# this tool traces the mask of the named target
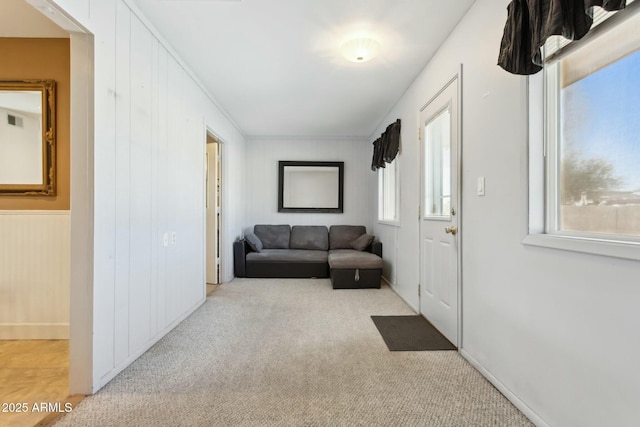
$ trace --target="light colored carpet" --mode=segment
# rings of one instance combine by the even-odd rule
[[[94,396],[87,397],[73,412],[65,416],[56,426],[416,426],[530,426],[530,422],[455,351],[431,352],[389,352],[371,319],[370,315],[407,315],[415,313],[390,289],[333,290],[328,279],[237,279],[214,292],[202,307]]]

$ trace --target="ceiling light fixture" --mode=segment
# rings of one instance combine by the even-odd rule
[[[369,61],[379,53],[381,45],[377,40],[366,37],[358,37],[345,41],[340,47],[341,52],[344,57],[349,60],[357,63]]]

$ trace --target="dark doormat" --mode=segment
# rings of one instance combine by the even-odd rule
[[[390,351],[424,351],[447,350],[456,350],[456,347],[446,338],[429,322],[422,315],[414,315],[410,316],[370,316],[382,336]]]

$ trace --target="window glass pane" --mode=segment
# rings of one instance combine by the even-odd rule
[[[640,52],[637,48],[621,58],[607,59],[607,51],[594,44],[588,44],[575,53],[569,55],[560,61],[560,74],[562,79],[559,104],[560,132],[559,138],[558,211],[557,230],[640,236],[640,121],[637,116],[640,109]]]
[[[395,221],[397,218],[396,212],[397,200],[397,172],[396,161],[392,161],[394,162],[385,164],[385,168],[378,169],[378,219],[382,221]]]
[[[378,169],[377,173],[378,175],[378,220],[384,220],[384,170]]]
[[[424,184],[425,192],[424,196],[426,209],[425,216],[450,216],[451,183],[450,168],[451,164],[450,143],[450,134],[451,120],[450,111],[447,109],[440,113],[425,125],[424,133],[425,135],[425,180]]]

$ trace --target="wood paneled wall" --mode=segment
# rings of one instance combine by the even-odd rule
[[[108,89],[97,94],[96,107],[107,114],[108,121],[101,122],[96,130],[96,194],[95,224],[96,269],[100,272],[94,276],[94,311],[96,342],[94,361],[99,384],[106,382],[204,300],[204,158],[205,140],[203,114],[197,107],[198,97],[188,74],[124,2],[116,2],[103,18],[114,19],[114,39],[99,40],[96,46],[96,78],[108,84]],[[114,67],[102,67],[100,63],[113,56],[117,57]]]
[[[205,299],[205,154],[206,128],[210,129],[223,143],[224,172],[223,181],[223,254],[226,253],[224,282],[233,278],[231,243],[241,234],[244,223],[242,164],[245,156],[245,142],[243,136],[203,89],[132,4],[119,0],[92,0],[87,26],[94,33],[95,87],[94,197],[93,370],[93,390],[98,390],[200,305]]]

